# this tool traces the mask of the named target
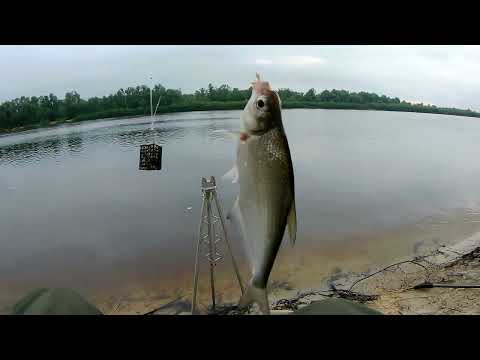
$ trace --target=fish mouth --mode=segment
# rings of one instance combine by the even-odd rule
[[[257,72],[256,76],[256,80],[255,81],[251,83],[252,87],[252,90],[258,95],[265,95],[267,92],[272,91],[269,82],[260,80],[260,76]]]

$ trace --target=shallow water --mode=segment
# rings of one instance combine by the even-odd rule
[[[236,142],[222,130],[239,130],[239,111],[215,111],[156,116],[154,132],[149,131],[150,118],[141,118],[88,122],[0,137],[0,305],[7,304],[34,287],[66,286],[76,289],[91,299],[103,299],[111,297],[168,299],[179,294],[189,295],[192,284],[195,244],[201,201],[200,181],[202,176],[216,175],[225,212],[232,205],[237,187],[219,178],[232,167]],[[480,168],[476,155],[480,149],[478,119],[440,115],[386,112],[329,110],[284,110],[284,122],[291,149],[295,173],[298,226],[297,245],[293,251],[285,240],[271,280],[274,285],[288,282],[291,287],[314,286],[334,271],[367,270],[370,266],[421,251],[426,245],[452,242],[480,230],[480,189],[477,184]],[[163,146],[163,167],[161,171],[138,171],[139,145],[153,141]],[[218,290],[226,297],[236,298],[239,293],[227,260],[218,267]],[[237,257],[242,263],[242,275],[247,278],[248,274],[242,260],[242,246],[235,230],[229,228]],[[208,302],[208,284],[206,276],[202,281],[203,301]]]

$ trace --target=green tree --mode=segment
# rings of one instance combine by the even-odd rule
[[[306,92],[304,96],[305,99],[308,100],[312,101],[315,100],[315,94],[316,96],[315,89],[312,88]]]

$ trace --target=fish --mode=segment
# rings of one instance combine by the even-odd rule
[[[239,191],[232,209],[226,218],[238,222],[242,232],[248,258],[250,263],[251,279],[238,304],[239,308],[245,308],[256,302],[263,314],[270,314],[267,290],[268,280],[287,227],[292,247],[296,240],[297,224],[293,165],[289,146],[282,121],[281,100],[277,92],[272,90],[269,83],[261,80],[260,75],[256,74],[257,79],[252,84],[252,93],[241,115],[243,130],[240,134],[234,167],[223,177],[232,178],[239,184]]]

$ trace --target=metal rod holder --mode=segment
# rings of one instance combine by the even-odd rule
[[[239,270],[233,255],[226,229],[223,213],[218,195],[216,189],[216,182],[214,176],[207,178],[203,177],[201,186],[202,192],[202,206],[199,225],[195,261],[193,293],[191,312],[194,315],[196,308],[200,256],[202,243],[207,249],[204,254],[208,261],[210,270],[210,279],[212,302],[212,309],[215,310],[215,283],[214,270],[217,263],[223,259],[217,248],[217,244],[223,239],[226,245],[242,294],[244,293],[244,289]],[[216,226],[221,225],[223,238],[215,230]]]

